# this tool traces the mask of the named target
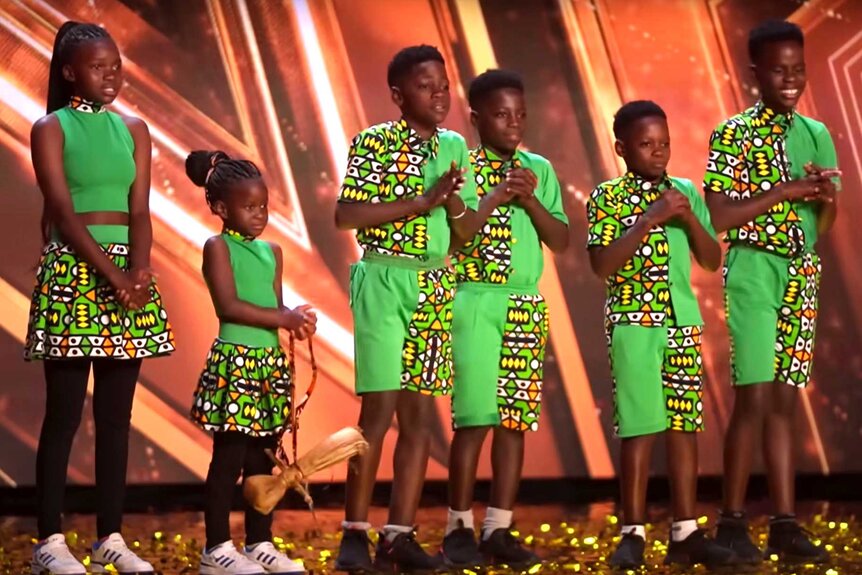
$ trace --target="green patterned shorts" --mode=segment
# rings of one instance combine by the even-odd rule
[[[235,344],[216,339],[210,350],[195,393],[190,418],[207,431],[237,431],[252,436],[263,436],[276,434],[289,425],[291,383],[286,355],[280,347],[252,347]]]
[[[545,299],[534,290],[532,294],[513,293],[504,285],[495,285],[463,283],[458,285],[453,322],[453,352],[455,372],[452,400],[453,427],[499,426],[518,431],[534,431],[538,429],[541,404],[544,358],[549,328],[549,317]]]
[[[410,257],[368,255],[351,267],[350,302],[354,320],[355,370],[355,388],[357,394],[403,390],[436,396],[448,394],[451,388],[452,368],[451,335],[452,309],[455,287],[454,273],[441,262],[422,262]]]
[[[660,327],[646,327],[634,325],[617,325],[608,330],[609,351],[614,387],[614,430],[617,436],[625,438],[662,432],[668,430],[695,432],[703,430],[703,403],[702,326],[677,327],[672,324]]]
[[[87,263],[80,259],[67,244],[52,242],[45,246],[40,262],[31,303],[28,329],[24,355],[26,360],[82,358],[134,359],[165,355],[175,350],[174,337],[157,286],[153,283],[150,289],[150,301],[141,309],[133,311],[124,308],[116,301],[113,287]],[[126,271],[129,264],[129,249],[127,244],[109,243],[100,246],[115,265]]]
[[[818,312],[818,295],[821,270],[820,256],[812,252],[790,259],[747,247],[735,246],[728,252],[724,270],[726,316],[731,339],[732,376],[734,385],[776,382],[803,388],[808,384],[812,372],[815,329]]]

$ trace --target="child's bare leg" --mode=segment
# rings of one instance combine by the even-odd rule
[[[459,429],[455,431],[450,450],[448,496],[450,509],[460,511],[467,511],[472,507],[478,462],[484,440],[490,428],[486,427],[470,427]]]
[[[667,465],[671,489],[671,499],[673,518],[677,520],[694,518],[696,511],[697,471],[697,440],[696,433],[679,431],[668,431],[666,435],[667,441]]]
[[[345,519],[349,522],[366,522],[381,455],[384,437],[390,427],[400,391],[387,391],[362,394],[361,399],[361,407],[359,425],[369,446],[366,453],[353,459],[348,470],[346,485]]]
[[[646,494],[652,450],[657,434],[650,434],[641,436],[625,438],[621,439],[621,495],[623,510],[623,523],[627,525],[641,525],[645,523],[646,517]]]
[[[434,397],[410,391],[400,391],[396,409],[399,426],[399,432],[394,455],[394,472],[388,524],[392,525],[407,526],[413,525],[416,511],[418,507],[425,478],[430,445],[430,427],[435,414]]]
[[[743,511],[754,449],[764,424],[766,399],[768,400],[771,383],[736,386],[733,412],[726,436],[724,448],[724,479],[723,510],[730,513]]]
[[[490,503],[491,507],[507,510],[513,510],[521,477],[524,454],[524,432],[498,427],[494,429],[491,456],[492,460],[493,478]]]
[[[771,392],[769,403],[766,409],[765,424],[763,439],[764,458],[767,469],[770,497],[775,516],[794,514],[795,490],[794,437],[793,430],[799,394],[799,390],[795,386],[777,383],[766,388]]]

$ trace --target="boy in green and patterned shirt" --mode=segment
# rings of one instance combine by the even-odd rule
[[[450,392],[452,373],[451,326],[455,279],[446,263],[451,233],[462,233],[475,222],[477,200],[467,147],[460,134],[438,128],[450,108],[449,84],[443,58],[436,48],[423,45],[402,49],[389,64],[388,77],[392,100],[401,109],[401,120],[369,127],[354,138],[336,212],[336,222],[341,229],[357,229],[357,238],[364,251],[363,259],[351,268],[350,299],[354,319],[356,391],[361,397],[360,426],[371,447],[348,471],[345,523],[336,569],[342,571],[397,571],[434,570],[441,561],[425,553],[416,541],[413,526],[429,455],[430,426],[435,415],[433,397]],[[388,522],[381,533],[373,566],[370,558],[367,516],[384,438],[397,412],[399,431],[395,452],[393,489]]]
[[[832,140],[825,125],[794,111],[806,83],[803,34],[795,24],[771,20],[753,30],[749,38],[749,55],[762,98],[752,107],[722,123],[712,135],[704,187],[716,230],[727,230],[728,252],[724,269],[726,316],[731,339],[732,377],[735,393],[734,410],[725,440],[725,482],[723,508],[718,527],[717,542],[736,551],[746,562],[759,563],[762,554],[748,537],[744,503],[754,446],[761,433],[774,513],[770,525],[767,555],[778,555],[781,560],[820,562],[829,559],[825,548],[814,545],[795,520],[793,447],[799,437],[792,433],[798,396],[810,379],[820,276],[820,259],[815,250],[817,235],[830,229],[836,213],[837,158]]]
[[[542,244],[559,253],[568,246],[569,231],[559,183],[552,166],[545,158],[518,148],[526,128],[526,110],[523,82],[517,74],[501,70],[489,70],[475,78],[469,88],[470,117],[480,136],[480,145],[470,153],[480,199],[477,226],[454,254],[458,285],[454,306],[453,333],[454,380],[452,410],[455,433],[450,454],[449,477],[449,517],[441,554],[449,567],[468,568],[483,564],[484,559],[516,569],[526,569],[540,561],[509,532],[522,469],[525,432],[538,429],[545,349],[548,338],[548,309],[538,287],[544,264]],[[491,500],[481,529],[481,540],[477,545],[474,530],[472,507],[478,457],[487,434],[493,428],[493,479]]]
[[[666,116],[661,107],[649,101],[634,101],[623,106],[614,117],[615,150],[626,162],[627,174],[598,185],[587,202],[589,258],[594,271],[607,281],[606,328],[614,386],[615,432],[622,438],[620,471],[623,513],[622,541],[609,560],[614,568],[635,568],[644,562],[646,489],[651,450],[658,433],[666,435],[673,519],[666,563],[720,565],[733,564],[736,556],[708,539],[695,521],[697,462],[696,432],[703,430],[702,318],[690,281],[691,255],[706,269],[717,270],[721,256],[705,204],[690,180],[667,176],[666,167],[670,158],[670,142]]]

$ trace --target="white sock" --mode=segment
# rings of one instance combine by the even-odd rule
[[[671,541],[678,542],[687,538],[689,535],[697,530],[697,521],[694,519],[687,519],[685,520],[673,521],[671,529]]]
[[[447,525],[445,533],[447,536],[453,531],[460,528],[474,529],[474,520],[473,513],[471,509],[464,511],[459,511],[448,508],[448,514]]]
[[[642,524],[630,524],[628,525],[623,525],[621,529],[621,534],[632,534],[640,537],[645,540],[645,526]]]
[[[342,521],[342,528],[346,530],[355,530],[368,531],[371,527],[370,523],[366,522],[350,521]]]
[[[513,513],[513,510],[506,510],[492,507],[488,507],[485,516],[482,527],[482,540],[487,540],[495,530],[502,528],[507,529],[511,526]]]
[[[412,526],[407,526],[390,524],[386,524],[383,528],[383,534],[387,542],[391,543],[397,536],[403,533],[410,533],[414,530]]]

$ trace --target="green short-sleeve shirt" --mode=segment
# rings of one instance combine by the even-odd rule
[[[347,171],[338,198],[338,202],[388,202],[420,196],[446,172],[453,161],[459,168],[467,168],[465,184],[459,194],[469,208],[476,209],[478,203],[475,184],[470,167],[469,153],[464,138],[453,131],[438,129],[429,140],[424,140],[403,120],[373,126],[361,132],[352,141],[349,154]],[[412,215],[395,221],[357,230],[357,239],[364,250],[375,253],[423,259],[444,258],[449,252],[450,230],[445,208],[440,206],[427,213]]]
[[[477,234],[469,243],[454,254],[455,266],[459,282],[475,282],[503,284],[519,289],[534,289],[542,275],[544,262],[541,240],[531,218],[524,208],[513,202],[496,207]],[[548,160],[539,155],[520,150],[508,161],[504,161],[487,148],[481,146],[469,152],[479,198],[483,197],[504,180],[506,172],[513,168],[529,169],[537,175],[538,185],[534,195],[552,216],[568,225],[568,220],[563,208],[561,189],[553,167]]]
[[[756,105],[722,123],[712,134],[704,186],[706,193],[722,193],[733,199],[744,199],[769,190],[782,182],[805,176],[804,166],[810,161],[824,168],[837,168],[837,160],[831,136],[824,124],[795,112],[779,115],[759,101]],[[819,207],[816,202],[785,201],[778,204],[770,211],[739,227],[727,231],[727,242],[742,244],[786,257],[813,250],[817,237],[817,219]]]
[[[681,225],[672,222],[665,225],[657,225],[645,236],[633,257],[607,279],[606,322],[611,325],[629,324],[650,327],[666,324],[668,313],[673,313],[678,326],[702,325],[702,318],[691,285],[691,254],[687,232]],[[715,234],[705,203],[689,179],[666,177],[656,185],[631,172],[622,176],[602,183],[592,192],[587,204],[588,234],[587,248],[605,247],[622,237],[666,190],[676,188],[688,198],[695,216],[711,234]]]

